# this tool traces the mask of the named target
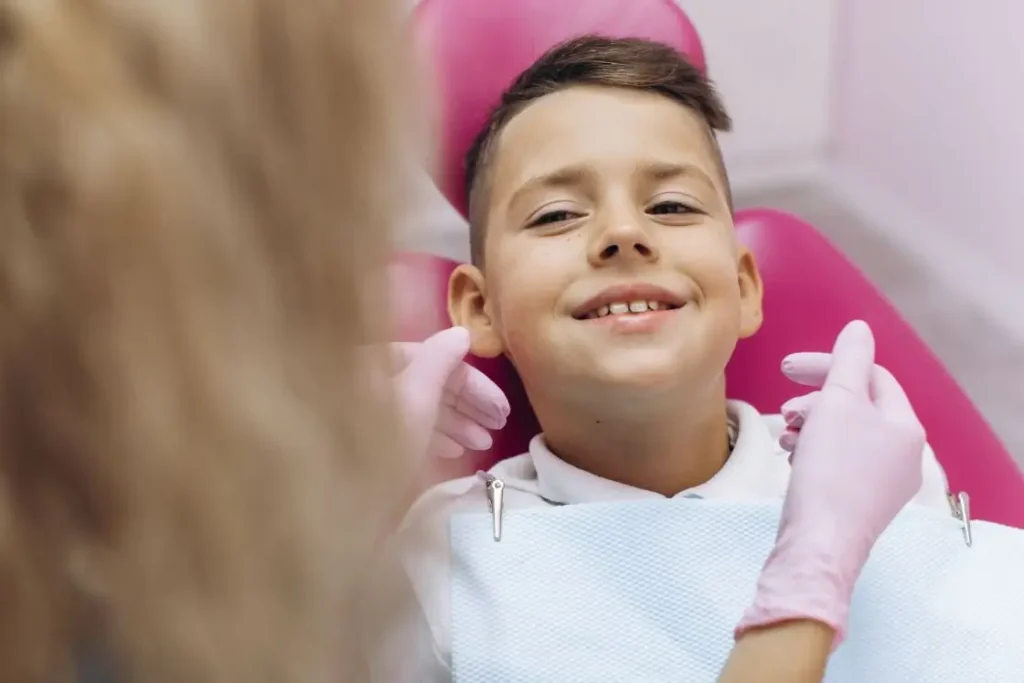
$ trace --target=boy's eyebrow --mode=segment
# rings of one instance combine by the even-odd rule
[[[637,170],[640,174],[657,181],[669,180],[680,177],[690,177],[705,184],[710,189],[717,192],[717,188],[712,178],[699,166],[692,164],[684,164],[650,161],[642,161],[637,166]]]
[[[532,177],[517,189],[509,199],[508,207],[514,207],[520,198],[538,189],[562,188],[577,186],[593,179],[596,174],[592,169],[582,165],[577,165],[559,169]]]

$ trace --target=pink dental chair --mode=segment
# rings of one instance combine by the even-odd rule
[[[865,319],[877,336],[877,361],[891,370],[903,384],[928,433],[929,440],[949,478],[951,490],[970,493],[973,517],[1024,528],[1024,476],[970,401],[932,353],[872,284],[810,225],[788,214],[768,209],[740,211],[734,217],[740,240],[751,248],[758,259],[765,286],[765,325],[757,335],[740,343],[727,369],[729,397],[747,401],[765,413],[777,413],[782,402],[806,390],[787,381],[778,370],[781,359],[791,351],[828,350],[841,327],[852,319]],[[654,39],[675,47],[705,69],[702,45],[693,26],[673,0],[423,0],[415,12],[415,36],[422,57],[430,62],[442,89],[442,165],[436,180],[443,193],[464,216],[463,157],[504,88],[537,57],[558,42],[585,33]],[[400,318],[400,333],[404,340],[420,340],[449,325],[446,312],[447,279],[456,264],[440,257],[410,253],[397,256],[392,273],[405,297],[413,292],[415,301]],[[512,405],[512,417],[488,454],[445,465],[444,477],[460,476],[526,450],[528,441],[539,429],[516,373],[508,362],[470,359],[506,391]]]

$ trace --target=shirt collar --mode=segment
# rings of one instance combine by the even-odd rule
[[[778,449],[772,436],[757,410],[748,404],[738,401],[728,401],[728,421],[736,428],[736,443],[729,458],[721,470],[711,479],[703,484],[681,492],[673,497],[749,498],[763,492],[766,469],[775,466],[773,456]],[[571,504],[653,499],[664,498],[660,494],[602,478],[567,463],[550,451],[541,433],[531,440],[529,452],[537,477],[538,494],[548,501],[559,504]]]

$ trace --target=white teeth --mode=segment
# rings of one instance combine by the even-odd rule
[[[640,301],[629,302],[629,311],[633,313],[639,313],[646,312],[648,309],[647,302],[642,300]]]
[[[652,311],[666,310],[670,308],[667,304],[663,304],[657,301],[646,301],[641,300],[629,302],[618,302],[603,306],[586,316],[593,319],[604,317],[610,315],[621,315],[631,313],[637,314]]]

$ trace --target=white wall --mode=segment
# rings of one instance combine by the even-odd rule
[[[842,0],[837,56],[838,78],[834,155],[836,188],[878,228],[974,303],[1019,340],[1024,340],[1024,270],[1020,267],[1024,246],[1021,212],[1021,162],[1024,157],[1024,89],[1024,47],[1018,31],[1024,19],[1022,0],[990,0],[964,3],[953,0]]]
[[[786,182],[815,173],[828,144],[834,25],[836,0],[678,0],[703,38],[710,74],[716,82],[734,120],[734,132],[722,138],[723,150],[735,190]],[[408,247],[464,260],[468,255],[466,228],[460,217],[452,211],[428,181],[424,180],[418,208],[402,243]]]
[[[678,0],[702,36],[711,77],[717,83],[734,120],[734,132],[723,139],[723,149],[735,189],[772,182],[783,182],[794,174],[801,174],[821,159],[827,147],[829,136],[834,24],[837,0]]]

